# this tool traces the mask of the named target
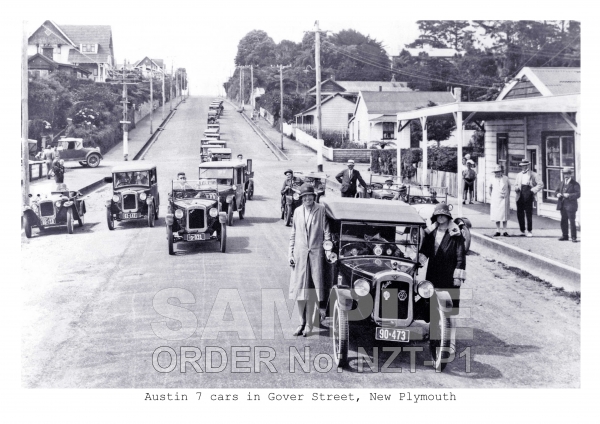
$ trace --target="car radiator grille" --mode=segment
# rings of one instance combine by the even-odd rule
[[[49,201],[47,202],[41,202],[40,205],[40,212],[41,216],[53,216],[54,214],[54,207],[53,202]]]
[[[408,315],[410,286],[408,282],[390,281],[385,281],[381,283],[381,296],[379,310],[379,317],[386,319],[406,319]],[[400,300],[401,297],[404,300]]]
[[[137,210],[137,198],[136,194],[124,194],[123,197],[123,209],[126,210]]]
[[[190,209],[188,212],[188,229],[203,229],[205,226],[205,209]]]

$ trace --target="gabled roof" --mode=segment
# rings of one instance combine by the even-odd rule
[[[112,35],[111,25],[61,25],[63,32],[74,42],[76,49],[81,44],[98,44],[98,53],[88,53],[82,54],[75,50],[71,49],[69,53],[69,62],[74,63],[97,63],[95,62],[105,63],[109,61],[108,58],[113,56]]]
[[[340,81],[329,79],[321,82],[321,86],[328,84],[333,84],[339,88],[339,92],[357,93],[360,91],[378,91],[380,86],[383,91],[411,91],[406,82],[386,81]],[[307,93],[311,93],[316,92],[316,85],[307,91]]]
[[[361,91],[357,105],[362,101],[366,106],[369,114],[379,114],[388,115],[419,108],[426,107],[430,101],[439,105],[442,104],[452,103],[456,101],[453,95],[449,92],[397,92]]]
[[[516,75],[515,79],[505,86],[496,100],[499,101],[505,99],[513,89],[517,91],[524,81],[528,81],[541,96],[552,96],[570,94],[579,94],[581,91],[581,68],[559,67],[536,68],[530,67],[525,67]],[[511,97],[529,97],[526,95],[508,96]]]
[[[354,103],[350,100],[349,100],[343,96],[339,93],[335,93],[337,94],[330,96],[326,98],[321,101],[321,106],[336,97],[339,97],[348,102],[352,104]],[[305,114],[311,111],[316,109],[316,104],[311,107],[295,115],[296,116],[300,116]]]
[[[162,59],[152,59],[147,56],[142,59],[136,62],[133,66],[135,68],[145,63],[156,66],[158,68],[162,68],[162,63],[163,63]],[[160,64],[156,61],[160,61]]]
[[[53,37],[58,40],[70,45],[75,46],[75,44],[64,32],[58,25],[51,20],[46,20],[40,27],[29,36],[29,40],[34,39],[41,37]]]
[[[164,66],[164,60],[162,59],[152,59],[152,60],[156,65],[162,69]]]
[[[91,74],[91,71],[84,69],[72,64],[68,64],[57,62],[42,54],[38,53],[28,58],[28,65],[31,66],[31,63],[36,60],[40,60],[44,61],[50,65],[55,69],[66,68],[70,68],[75,69],[79,71],[88,75]]]

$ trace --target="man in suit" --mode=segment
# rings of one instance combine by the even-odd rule
[[[323,244],[325,240],[331,240],[329,229],[324,206],[315,202],[315,191],[313,185],[303,184],[299,193],[303,204],[297,208],[294,214],[289,246],[289,263],[292,268],[290,280],[289,298],[298,302],[301,323],[294,333],[294,336],[307,336],[311,333],[313,326],[319,326],[319,311],[318,302],[324,301],[324,287],[322,279],[323,271],[323,257],[324,253]],[[326,252],[327,257],[331,252]]]
[[[341,183],[341,191],[342,197],[354,197],[357,191],[357,187],[356,182],[359,181],[363,187],[367,188],[367,185],[361,176],[359,171],[354,170],[354,160],[350,159],[347,164],[348,168],[347,170],[342,171],[335,177],[338,182]]]
[[[570,225],[572,242],[577,242],[576,222],[575,221],[578,208],[578,202],[577,200],[580,196],[580,185],[572,176],[574,171],[570,168],[563,168],[564,181],[561,181],[555,192],[555,193],[558,198],[557,210],[560,210],[561,214],[561,223],[562,237],[558,239],[561,241],[565,241],[569,240],[569,223]]]
[[[544,186],[542,180],[538,177],[536,173],[530,170],[530,162],[524,159],[519,165],[522,171],[517,174],[515,180],[515,189],[517,212],[517,216],[522,236],[532,237],[532,214],[534,197]],[[525,219],[527,219],[527,232],[525,232]]]

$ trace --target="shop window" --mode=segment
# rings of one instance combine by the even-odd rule
[[[497,133],[497,164],[501,165],[503,169],[504,174],[508,176],[508,147],[509,139],[507,133]]]
[[[543,133],[544,166],[543,169],[544,191],[544,199],[552,201],[558,201],[555,195],[555,191],[563,178],[562,171],[564,167],[569,167],[573,169],[575,178],[575,152],[574,137],[572,132],[566,132],[560,133]]]
[[[394,139],[394,125],[396,125],[392,122],[383,122],[383,137],[381,137],[385,140],[389,140]]]

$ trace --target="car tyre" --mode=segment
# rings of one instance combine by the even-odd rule
[[[84,161],[79,161],[79,164],[84,167],[87,167],[88,166],[86,162]]]
[[[248,192],[248,200],[252,200],[253,196],[253,186],[252,183],[249,187]]]
[[[469,252],[471,243],[471,235],[470,230],[466,224],[461,225],[461,232],[465,240],[465,253]]]
[[[285,209],[285,221],[284,219],[285,226],[290,226],[291,224],[292,219],[291,206],[286,204]]]
[[[238,209],[239,218],[240,220],[244,219],[245,211],[245,204],[246,202],[244,197],[242,200],[242,208],[240,209]]]
[[[158,201],[156,202],[155,213],[155,220],[159,218],[159,198],[157,195],[157,199]]]
[[[234,203],[230,204],[228,208],[227,219],[227,225],[229,226],[233,226],[233,204]]]
[[[95,168],[99,166],[100,162],[100,156],[96,154],[90,154],[87,159],[87,165],[92,168]]]
[[[174,255],[174,239],[173,235],[172,226],[167,226],[167,231],[168,247],[168,251],[169,255]]]
[[[226,244],[227,232],[225,223],[222,223],[221,226],[220,245],[220,251],[223,253],[227,252],[226,251]]]
[[[66,223],[68,235],[73,233],[73,211],[70,207],[67,211],[66,219]]]
[[[23,218],[23,225],[26,238],[31,238],[32,236],[32,224],[27,214],[25,214]]]
[[[107,225],[110,231],[114,230],[115,226],[114,219],[109,206],[106,210],[107,212]]]
[[[436,370],[443,371],[448,363],[441,360],[449,358],[451,323],[450,316],[446,313],[437,309],[433,316],[431,317],[430,328],[430,338],[429,347],[433,365]]]
[[[84,215],[82,213],[78,213],[78,224],[79,228],[83,227],[84,223]]]
[[[155,216],[154,203],[152,203],[148,205],[148,226],[150,227],[154,227],[155,225]]]
[[[341,308],[338,301],[336,299],[333,312],[332,329],[333,335],[332,335],[334,359],[336,366],[342,368],[346,366],[348,362],[349,338],[349,333],[348,316],[347,311]]]

